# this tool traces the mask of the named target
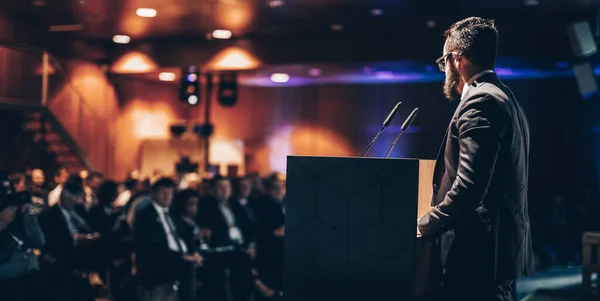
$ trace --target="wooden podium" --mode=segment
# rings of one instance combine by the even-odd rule
[[[427,292],[429,275],[427,271],[431,252],[425,243],[416,239],[416,220],[429,210],[432,192],[431,183],[435,161],[404,159],[314,157],[288,156],[287,167],[286,228],[284,266],[284,301],[357,301],[378,300],[411,301]]]

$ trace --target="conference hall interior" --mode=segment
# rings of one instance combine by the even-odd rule
[[[449,101],[444,95],[445,74],[436,59],[444,54],[444,31],[459,20],[473,16],[494,19],[499,34],[498,55],[494,72],[512,91],[528,117],[530,133],[528,202],[535,275],[516,279],[513,300],[600,300],[600,91],[597,83],[600,67],[597,45],[600,40],[600,1],[593,0],[21,0],[0,0],[0,295],[0,300],[72,300],[77,301],[142,300],[225,301],[428,300],[435,287],[429,261],[437,243],[414,236],[417,219],[430,207],[433,166],[459,101]]]

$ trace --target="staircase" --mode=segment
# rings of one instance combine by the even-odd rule
[[[0,81],[0,170],[12,171],[30,168],[42,168],[47,174],[60,166],[64,166],[72,173],[76,173],[84,169],[92,170],[93,168],[80,146],[71,135],[79,133],[78,140],[81,144],[81,132],[76,128],[93,121],[88,118],[80,118],[77,125],[72,126],[68,131],[52,112],[49,108],[48,103],[58,87],[70,87],[66,74],[58,62],[51,57],[45,50],[0,41],[0,72],[0,76],[6,80]],[[82,99],[68,100],[62,106],[73,104],[78,105],[82,104]],[[91,152],[95,149],[86,149]]]
[[[84,169],[91,169],[91,164],[86,160],[84,155],[80,148],[71,138],[59,122],[55,119],[54,115],[44,108],[42,111],[32,111],[24,112],[25,118],[24,130],[33,133],[33,139],[35,143],[41,143],[46,146],[46,151],[55,157],[55,162],[60,166],[64,166],[71,172],[77,172]]]
[[[86,159],[82,151],[48,109],[44,107],[31,107],[17,108],[13,106],[8,107],[0,99],[0,125],[4,130],[0,131],[0,139],[3,145],[0,155],[0,168],[10,171],[31,168],[41,168],[49,173],[61,166],[66,167],[72,174],[84,169],[91,170],[92,166]]]

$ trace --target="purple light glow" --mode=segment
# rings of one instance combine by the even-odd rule
[[[385,71],[378,71],[374,73],[377,78],[384,79],[392,79],[396,76],[395,75],[393,72]]]
[[[496,74],[501,75],[513,75],[513,70],[510,68],[501,68],[499,67],[495,69]]]

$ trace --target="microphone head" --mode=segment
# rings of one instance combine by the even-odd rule
[[[398,102],[396,105],[389,114],[385,120],[383,124],[383,127],[387,127],[391,122],[395,115],[402,103],[403,102]]]
[[[408,128],[412,123],[416,117],[417,114],[419,110],[419,108],[415,108],[407,118],[403,124],[402,123],[401,131],[403,132],[407,130]]]

